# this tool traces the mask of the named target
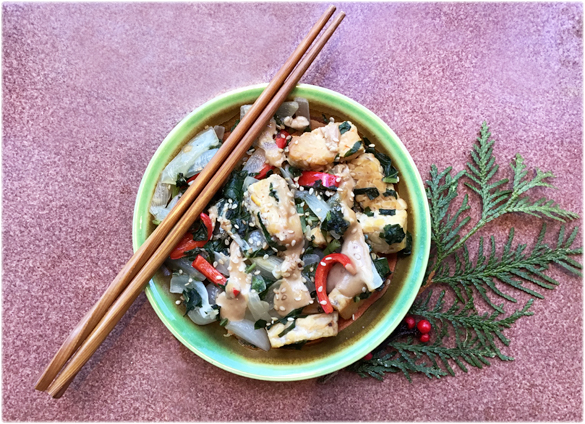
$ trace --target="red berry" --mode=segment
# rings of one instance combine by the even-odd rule
[[[404,321],[407,325],[408,329],[412,329],[415,327],[416,323],[415,319],[411,316],[407,316]]]
[[[369,353],[365,356],[364,356],[363,360],[371,360],[373,358],[373,354],[371,353]]]
[[[430,332],[431,330],[431,325],[429,321],[427,320],[422,320],[418,322],[417,327],[417,328],[422,334],[426,334]]]
[[[422,334],[419,339],[422,343],[426,343],[429,342],[430,338],[430,335],[427,333],[423,334]]]

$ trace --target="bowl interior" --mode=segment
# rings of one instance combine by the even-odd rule
[[[148,299],[163,322],[180,341],[202,358],[228,371],[251,378],[278,381],[300,380],[327,374],[353,363],[364,356],[385,339],[405,316],[417,293],[427,264],[430,241],[430,223],[428,207],[422,181],[415,164],[396,134],[374,114],[349,98],[329,90],[309,85],[299,85],[288,98],[300,96],[308,99],[313,119],[322,119],[322,114],[352,121],[361,133],[390,156],[400,175],[397,190],[409,205],[408,229],[413,235],[412,254],[399,259],[389,287],[384,296],[372,305],[360,319],[334,337],[300,350],[276,349],[266,352],[245,347],[233,337],[224,337],[225,330],[217,325],[199,326],[183,315],[184,310],[175,304],[178,296],[169,292],[168,279],[158,272],[145,288]],[[154,229],[148,210],[157,180],[164,167],[188,140],[207,126],[226,124],[230,127],[239,115],[240,105],[252,103],[266,86],[262,84],[233,91],[212,100],[197,109],[180,122],[165,139],[149,163],[140,185],[135,206],[133,225],[133,246],[136,251]]]

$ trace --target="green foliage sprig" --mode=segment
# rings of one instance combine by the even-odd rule
[[[534,178],[528,178],[527,168],[522,157],[518,154],[510,165],[513,175],[511,183],[508,179],[494,180],[499,167],[493,154],[493,142],[487,124],[483,122],[476,143],[471,151],[472,162],[467,164],[467,169],[452,176],[452,166],[440,172],[436,166],[432,164],[426,190],[430,208],[432,248],[423,286],[408,314],[428,319],[433,326],[433,343],[418,343],[414,337],[416,330],[408,330],[403,322],[392,335],[375,350],[371,359],[359,361],[348,368],[361,375],[382,379],[385,373],[401,372],[410,380],[411,373],[422,373],[431,378],[455,374],[452,363],[467,373],[467,365],[479,368],[490,365],[489,357],[509,361],[514,359],[502,353],[499,346],[508,346],[510,342],[502,332],[522,317],[532,315],[529,309],[535,299],[530,299],[525,306],[506,316],[503,304],[494,304],[488,293],[508,302],[518,302],[513,296],[501,290],[505,287],[524,292],[538,299],[545,296],[532,288],[552,289],[560,283],[545,273],[554,263],[572,274],[580,276],[582,265],[570,257],[582,254],[582,248],[571,248],[579,229],[575,226],[565,238],[565,225],[560,228],[556,245],[550,246],[544,242],[547,227],[544,223],[531,251],[524,254],[527,246],[522,244],[513,246],[514,228],[510,230],[507,241],[498,257],[495,238],[489,236],[489,253],[485,254],[485,240],[480,236],[477,257],[474,262],[470,257],[467,242],[473,235],[490,222],[509,213],[524,213],[542,219],[550,219],[563,222],[578,218],[578,214],[563,209],[554,201],[543,198],[533,201],[526,193],[537,187],[553,187],[549,180],[555,175],[536,169]],[[479,196],[481,203],[481,216],[473,226],[468,229],[472,218],[469,214],[469,197],[466,193],[457,207],[459,184],[464,178],[466,186]],[[493,312],[479,314],[475,304],[476,293]],[[429,307],[432,295],[431,284],[444,286],[433,307]],[[445,302],[445,294],[453,292],[453,300],[448,308]]]

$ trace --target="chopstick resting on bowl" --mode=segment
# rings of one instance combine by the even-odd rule
[[[61,396],[75,376],[111,331],[170,253],[224,182],[281,104],[296,85],[346,15],[342,12],[338,15],[305,57],[301,59],[334,12],[336,7],[330,6],[289,58],[209,163],[185,193],[179,202],[122,269],[99,300],[75,328],[60,348],[36,384],[36,390],[46,391],[54,397]]]

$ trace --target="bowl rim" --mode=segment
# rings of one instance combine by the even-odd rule
[[[176,338],[189,349],[203,359],[218,367],[235,374],[250,378],[268,381],[294,381],[318,377],[338,370],[356,362],[384,340],[404,318],[415,299],[423,278],[429,256],[430,246],[430,214],[422,179],[412,158],[402,142],[390,127],[371,111],[362,105],[344,95],[325,88],[307,84],[299,84],[290,95],[302,97],[318,97],[320,102],[329,104],[342,115],[353,115],[367,121],[369,132],[379,132],[388,134],[391,141],[384,139],[376,140],[388,150],[392,150],[393,154],[398,151],[408,164],[408,168],[401,167],[401,175],[408,175],[409,187],[413,189],[413,197],[416,201],[418,213],[411,233],[415,234],[412,253],[413,262],[403,277],[406,282],[397,294],[395,305],[377,322],[370,328],[366,335],[355,344],[341,350],[331,357],[326,356],[311,362],[299,365],[274,365],[262,364],[266,369],[262,372],[258,372],[258,367],[245,364],[222,362],[198,349],[174,327],[175,313],[167,308],[153,280],[148,283],[145,292],[151,305],[160,319]],[[165,138],[152,157],[143,175],[136,197],[132,227],[133,250],[136,251],[145,240],[146,227],[142,220],[144,210],[148,211],[151,194],[145,190],[158,180],[158,173],[155,178],[152,172],[162,158],[168,156],[174,152],[179,144],[176,137],[183,137],[189,128],[199,124],[218,110],[240,102],[237,100],[257,92],[257,96],[268,84],[256,84],[232,90],[211,99],[195,109],[178,123]]]

